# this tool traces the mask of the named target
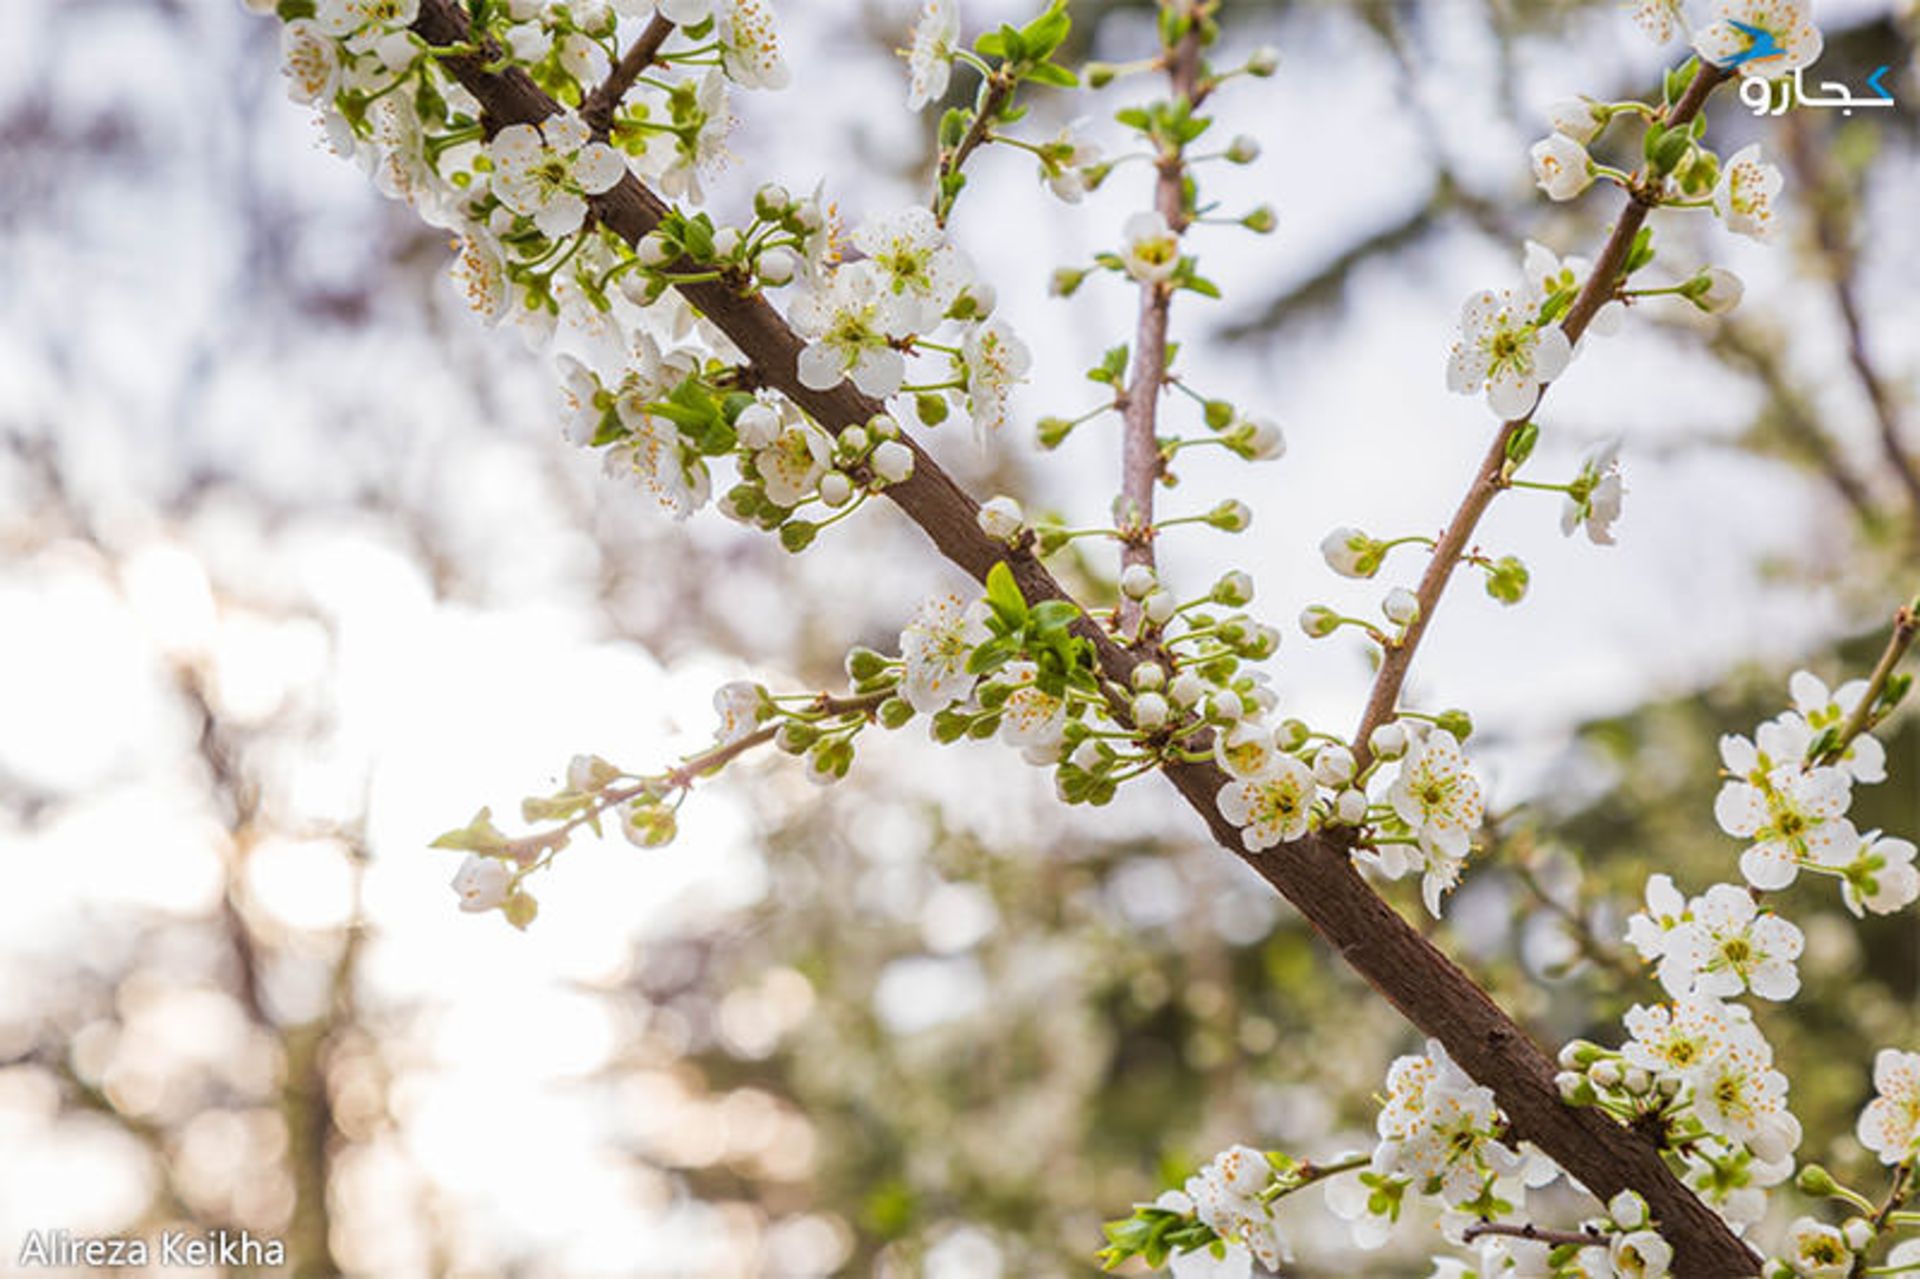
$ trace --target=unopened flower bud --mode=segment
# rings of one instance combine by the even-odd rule
[[[1609,1217],[1616,1226],[1625,1231],[1639,1230],[1648,1221],[1648,1207],[1645,1200],[1637,1193],[1629,1189],[1623,1189],[1612,1197],[1608,1202]]]
[[[1223,721],[1237,721],[1245,715],[1246,709],[1238,695],[1230,690],[1219,690],[1209,699],[1209,706],[1212,716]]]
[[[1351,752],[1344,746],[1333,742],[1322,747],[1313,760],[1313,772],[1316,779],[1321,785],[1331,788],[1343,786],[1353,778],[1356,770],[1356,762]]]
[[[791,217],[803,232],[810,234],[819,231],[824,224],[821,211],[816,201],[809,198],[800,200],[792,206]]]
[[[845,505],[851,498],[853,491],[852,481],[843,471],[832,470],[825,473],[819,481],[818,490],[821,499],[829,508],[837,508]]]
[[[1417,596],[1411,591],[1403,587],[1394,587],[1387,594],[1382,605],[1383,612],[1389,621],[1400,627],[1409,626],[1417,620],[1420,614],[1420,606]]]
[[[756,215],[765,220],[774,221],[784,216],[793,204],[792,197],[786,189],[777,183],[767,183],[759,187],[754,194],[753,205]]]
[[[1877,1232],[1873,1224],[1862,1217],[1855,1216],[1848,1219],[1841,1227],[1841,1232],[1849,1249],[1857,1253],[1863,1252],[1872,1242],[1876,1236]]]
[[[977,517],[979,526],[987,536],[1010,544],[1017,539],[1025,524],[1024,512],[1018,502],[1008,496],[1002,495],[993,498],[982,505]]]
[[[1224,154],[1225,158],[1231,163],[1244,165],[1252,162],[1260,156],[1261,148],[1259,143],[1255,138],[1245,135],[1238,135],[1230,143]]]
[[[459,897],[459,910],[469,913],[480,913],[498,908],[506,902],[513,872],[504,860],[470,853],[457,870],[451,885]]]
[[[1381,760],[1394,760],[1405,754],[1409,744],[1407,730],[1397,721],[1378,725],[1369,735],[1368,746],[1372,757]]]
[[[770,405],[760,402],[756,402],[741,410],[734,424],[736,433],[741,444],[750,449],[759,450],[770,446],[779,435],[781,428],[781,420],[778,412]]]
[[[1306,723],[1296,718],[1288,718],[1281,723],[1275,731],[1276,744],[1282,751],[1293,752],[1298,750],[1310,739],[1311,731]]]
[[[796,273],[799,257],[787,246],[776,246],[761,253],[756,263],[756,273],[763,284],[776,287],[789,283]]]
[[[673,259],[674,253],[672,246],[665,236],[656,230],[643,236],[635,248],[636,257],[643,267],[656,268],[663,266]]]
[[[1191,671],[1183,671],[1173,679],[1168,687],[1168,694],[1174,703],[1184,708],[1189,708],[1197,704],[1204,694],[1204,683],[1198,675]]]
[[[1306,607],[1300,615],[1299,623],[1304,633],[1310,638],[1322,638],[1332,634],[1340,625],[1341,617],[1336,611],[1326,606],[1317,604]]]
[[[1156,731],[1165,725],[1170,715],[1170,707],[1166,698],[1158,692],[1141,692],[1132,701],[1132,715],[1136,727],[1147,732]]]
[[[1351,578],[1371,578],[1378,570],[1384,556],[1384,546],[1360,529],[1347,527],[1333,529],[1323,540],[1320,547],[1325,562],[1339,575]]]
[[[1143,601],[1143,612],[1150,623],[1156,626],[1163,626],[1173,618],[1178,610],[1178,602],[1171,592],[1164,590],[1156,590]]]
[[[1060,267],[1053,272],[1050,280],[1049,291],[1053,296],[1068,297],[1078,290],[1088,272],[1083,269]]]
[[[1158,584],[1156,575],[1151,567],[1143,564],[1134,564],[1127,567],[1123,572],[1120,579],[1120,589],[1127,598],[1137,600],[1144,599],[1155,590]]]
[[[714,253],[717,259],[729,259],[733,257],[742,243],[741,234],[735,227],[722,227],[713,235]]]
[[[1279,57],[1278,51],[1274,47],[1263,45],[1256,49],[1250,56],[1245,66],[1248,73],[1256,77],[1263,78],[1273,75],[1277,69]]]
[[[1618,1086],[1622,1078],[1622,1070],[1618,1059],[1604,1058],[1593,1064],[1587,1073],[1596,1086],[1611,1089]]]
[[[1208,512],[1206,521],[1209,526],[1219,530],[1235,533],[1244,531],[1251,524],[1252,512],[1246,504],[1234,499],[1229,499],[1218,504]]]
[[[1246,213],[1240,220],[1241,225],[1258,234],[1264,235],[1272,233],[1277,227],[1277,214],[1271,205],[1263,204]]]
[[[1141,691],[1156,691],[1164,688],[1166,684],[1166,669],[1156,661],[1143,661],[1134,667],[1130,675],[1130,681],[1134,689]]]
[[[1341,791],[1335,800],[1334,813],[1337,820],[1342,824],[1352,826],[1360,825],[1365,819],[1368,808],[1368,801],[1364,792],[1357,789],[1349,788]]]
[[[898,483],[906,479],[913,471],[913,455],[908,446],[898,440],[889,439],[881,443],[874,449],[869,461],[875,474],[888,483]]]

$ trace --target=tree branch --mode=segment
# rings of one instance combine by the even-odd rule
[[[1504,470],[1508,445],[1519,429],[1531,419],[1539,404],[1536,398],[1535,408],[1501,426],[1466,494],[1440,538],[1416,590],[1419,611],[1397,643],[1388,646],[1351,746],[1361,769],[1372,759],[1368,739],[1374,729],[1393,717],[1415,653],[1484,512],[1505,485]],[[1634,240],[1654,203],[1635,185],[1583,287],[1560,323],[1570,343],[1577,344],[1599,309],[1611,299]],[[1728,73],[1703,61],[1683,97],[1668,111],[1664,123],[1674,128],[1692,122],[1713,90],[1727,78]]]
[[[1651,1143],[1592,1109],[1565,1106],[1554,1084],[1555,1064],[1477,985],[1361,880],[1345,847],[1316,835],[1256,857],[1244,853],[1239,831],[1220,815],[1215,798],[1229,778],[1212,763],[1169,763],[1164,770],[1222,847],[1240,856],[1288,899],[1341,956],[1416,1026],[1441,1041],[1465,1071],[1492,1089],[1518,1134],[1532,1141],[1603,1199],[1626,1187],[1640,1192],[1670,1233],[1683,1274],[1757,1274],[1757,1262],[1726,1225],[1675,1178]],[[680,285],[681,292],[746,354],[766,381],[832,431],[864,423],[884,407],[845,383],[823,392],[803,386],[795,373],[800,341],[767,301],[710,281]],[[910,477],[883,490],[951,562],[981,582],[994,564],[1005,560],[1028,602],[1070,598],[1030,551],[1015,550],[984,535],[977,523],[978,505],[911,440],[916,462]],[[484,56],[449,56],[444,62],[500,123],[537,122],[561,109],[517,69],[490,73]],[[632,243],[653,229],[668,207],[630,174],[594,203],[601,222]],[[432,44],[455,44],[467,38],[466,16],[455,0],[422,0],[414,29]],[[1123,686],[1138,659],[1083,614],[1076,630],[1093,644],[1103,675]]]
[[[662,15],[656,14],[610,72],[606,79],[589,94],[581,106],[580,114],[595,139],[604,139],[610,130],[614,112],[639,75],[654,61],[663,45],[675,28],[675,24]]]
[[[1157,408],[1166,383],[1167,343],[1172,286],[1162,281],[1142,281],[1131,375],[1123,403],[1122,501],[1126,510],[1119,522],[1122,535],[1121,568],[1155,566],[1154,492],[1166,466],[1157,437]],[[1185,191],[1186,171],[1182,144],[1168,140],[1156,160],[1154,205],[1175,235],[1182,234],[1190,223]],[[1168,78],[1173,96],[1196,107],[1206,94],[1200,82],[1201,29],[1197,16],[1190,14],[1188,31],[1166,53]],[[1122,593],[1116,621],[1122,634],[1137,635],[1136,646],[1149,644],[1142,602]]]

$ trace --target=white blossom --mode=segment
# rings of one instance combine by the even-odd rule
[[[1666,953],[1669,936],[1687,920],[1687,900],[1674,885],[1671,877],[1662,872],[1650,876],[1646,884],[1646,907],[1628,918],[1626,938],[1645,961],[1657,961]]]
[[[1722,759],[1734,777],[1723,786],[1714,803],[1716,819],[1727,833],[1756,840],[1740,859],[1741,872],[1754,887],[1771,891],[1791,884],[1805,861],[1834,867],[1851,861],[1859,845],[1858,833],[1844,815],[1850,803],[1850,779],[1843,770],[1831,767],[1803,768],[1801,762],[1807,741],[1805,724],[1780,719],[1761,726],[1757,744],[1732,734],[1721,740]]]
[[[834,270],[822,286],[803,292],[794,303],[789,316],[798,332],[809,340],[798,357],[798,372],[801,382],[813,390],[828,390],[849,376],[860,391],[880,399],[896,394],[905,376],[904,357],[890,341],[909,332],[876,264],[860,260]]]
[[[951,244],[932,213],[924,207],[910,206],[863,223],[853,234],[852,243],[872,262],[896,309],[887,332],[895,336],[932,331],[973,274],[963,254]]]
[[[1557,130],[1532,146],[1530,152],[1536,183],[1551,200],[1562,201],[1574,199],[1592,183],[1591,162],[1585,147],[1577,140]]]
[[[788,426],[779,433],[771,445],[754,453],[754,469],[760,478],[768,500],[776,506],[790,508],[797,505],[812,492],[831,462],[831,446],[822,434],[805,425],[796,423]]]
[[[1687,30],[1687,25],[1683,0],[1635,0],[1632,16],[1635,22],[1647,36],[1657,44],[1664,44],[1672,39],[1677,30]]]
[[[1242,842],[1249,852],[1259,852],[1306,835],[1316,786],[1308,765],[1290,754],[1277,754],[1272,761],[1269,772],[1261,777],[1232,781],[1221,788],[1215,800],[1219,811],[1228,822],[1241,829]]]
[[[460,899],[459,910],[469,913],[480,913],[499,908],[506,902],[512,879],[512,870],[502,859],[470,853],[459,868],[450,884]]]
[[[704,465],[697,458],[689,459],[683,449],[677,425],[672,420],[650,411],[651,391],[628,385],[615,400],[615,407],[626,434],[605,449],[604,468],[611,477],[633,479],[676,519],[685,519],[707,499],[710,482]]]
[[[1862,846],[1854,859],[1843,866],[1842,895],[1847,909],[1858,918],[1866,911],[1882,915],[1895,913],[1920,898],[1920,873],[1915,867],[1916,846],[1911,841],[1882,835],[1875,830],[1862,837]]]
[[[538,125],[515,124],[501,130],[487,148],[495,167],[491,189],[512,211],[532,217],[540,231],[552,239],[579,231],[587,211],[586,196],[606,192],[627,172],[621,154],[603,143],[591,141],[587,127],[576,115],[564,114],[548,118]]]
[[[449,273],[449,278],[470,309],[489,325],[496,323],[505,314],[510,298],[510,288],[504,259],[497,241],[485,229],[469,226],[462,232]]]
[[[1032,754],[1045,752],[1059,743],[1065,721],[1065,699],[1041,688],[1037,681],[1037,670],[1031,663],[1015,662],[1005,667],[1001,682],[1012,682],[1013,689],[1004,702],[1001,713],[1001,739],[1008,745]]]
[[[1754,1049],[1757,1032],[1749,1039],[1735,1044],[1685,1075],[1692,1091],[1694,1115],[1706,1130],[1735,1142],[1782,1156],[1798,1144],[1799,1126],[1785,1106],[1789,1082],[1781,1072],[1772,1068],[1770,1050],[1764,1053]]]
[[[1391,1065],[1387,1078],[1387,1098],[1376,1123],[1381,1141],[1371,1161],[1374,1173],[1407,1177],[1427,1193],[1435,1193],[1454,1208],[1476,1196],[1494,1174],[1519,1170],[1521,1158],[1494,1139],[1494,1131],[1504,1123],[1489,1088],[1476,1083],[1452,1061],[1439,1041],[1429,1039],[1424,1056],[1402,1056]]]
[[[1883,1049],[1875,1057],[1873,1076],[1876,1095],[1863,1110],[1857,1123],[1856,1134],[1862,1145],[1876,1154],[1886,1165],[1896,1165],[1920,1155],[1920,1053]]]
[[[1032,362],[1029,350],[1004,319],[995,318],[970,327],[962,343],[962,357],[966,368],[970,410],[976,431],[998,430],[1006,421],[1010,391],[1013,385],[1024,380]]]
[[[1637,1229],[1615,1235],[1609,1244],[1608,1259],[1616,1273],[1623,1279],[1663,1279],[1670,1274],[1674,1250],[1657,1232],[1647,1229]]]
[[[764,0],[726,0],[718,25],[723,67],[729,77],[744,88],[783,89],[790,82],[790,73],[781,53],[771,6]]]
[[[1726,161],[1713,195],[1714,206],[1730,231],[1763,241],[1770,237],[1773,217],[1772,202],[1784,183],[1779,168],[1760,160],[1760,144],[1754,143],[1743,148]]]
[[[1481,789],[1470,770],[1456,737],[1445,729],[1434,729],[1419,748],[1405,757],[1388,796],[1396,812],[1425,847],[1433,848],[1454,859],[1466,856],[1471,832],[1479,826],[1483,808]]]
[[[1772,38],[1772,46],[1780,51],[1742,61],[1737,69],[1743,75],[1770,79],[1807,66],[1817,59],[1824,45],[1821,33],[1812,19],[1810,0],[1717,0],[1711,20],[1694,33],[1693,46],[1704,60],[1723,66],[1752,47],[1756,38],[1733,24],[1737,22],[1762,31]]]
[[[959,17],[955,0],[926,0],[913,27],[907,57],[910,81],[907,103],[909,110],[915,111],[945,96],[959,34]]]
[[[329,103],[339,87],[341,70],[337,46],[312,19],[296,19],[285,23],[281,33],[282,70],[287,80],[288,96],[295,102],[313,104]]]
[[[1865,679],[1851,680],[1830,692],[1824,682],[1807,671],[1796,671],[1789,681],[1789,689],[1796,711],[1814,732],[1844,724],[1857,709],[1870,689]],[[1858,783],[1878,784],[1886,778],[1884,745],[1869,734],[1862,733],[1854,738],[1838,762]]]
[[[1081,133],[1078,126],[1070,124],[1062,129],[1051,141],[1042,144],[1040,149],[1041,175],[1055,196],[1068,203],[1078,203],[1083,199],[1087,189],[1086,169],[1097,164],[1102,156],[1101,148]]]
[[[901,634],[900,647],[905,669],[901,684],[902,695],[919,713],[932,713],[970,695],[976,678],[965,670],[973,649],[989,638],[984,600],[966,601],[952,593],[926,598]]]
[[[1271,1179],[1271,1167],[1261,1152],[1245,1146],[1235,1146],[1224,1151],[1185,1183],[1184,1190],[1198,1218],[1224,1239],[1242,1245],[1270,1271],[1292,1260],[1291,1249],[1272,1218],[1269,1207],[1258,1198]]]
[[[1747,990],[1764,999],[1791,999],[1801,986],[1794,962],[1805,947],[1799,928],[1771,912],[1761,912],[1750,893],[1733,884],[1716,884],[1689,905],[1689,920],[1668,933],[1658,973],[1662,984],[1675,998],[1695,994],[1728,999]]]
[[[1612,526],[1621,512],[1625,489],[1617,458],[1618,444],[1613,442],[1602,446],[1584,459],[1581,471],[1569,489],[1561,513],[1562,535],[1571,536],[1576,529],[1584,528],[1590,541],[1597,545],[1614,545]]]
[[[377,39],[405,30],[418,17],[418,0],[317,0],[313,20],[321,31],[332,37],[354,37],[349,47],[357,52],[370,48]]]
[[[765,696],[764,690],[755,682],[744,680],[734,680],[723,685],[715,691],[712,701],[718,721],[715,733],[716,743],[724,745],[735,743],[750,735],[759,726],[761,709]]]
[[[1573,351],[1565,333],[1557,326],[1538,327],[1533,321],[1533,309],[1510,289],[1484,290],[1469,297],[1461,309],[1459,338],[1451,350],[1448,367],[1448,388],[1462,394],[1485,393],[1494,412],[1506,420],[1518,419],[1531,410],[1542,385],[1560,375],[1570,360]]]
[[[1280,755],[1271,730],[1257,720],[1245,719],[1215,733],[1213,747],[1215,761],[1232,777],[1243,781],[1268,776],[1276,765]]]
[[[1168,280],[1177,268],[1179,256],[1179,237],[1173,232],[1164,216],[1155,210],[1133,214],[1123,227],[1121,258],[1128,274],[1142,283],[1159,283]]]
[[[1792,1224],[1787,1233],[1784,1257],[1794,1274],[1802,1279],[1845,1279],[1853,1273],[1854,1255],[1839,1229],[1810,1217],[1801,1217]]]

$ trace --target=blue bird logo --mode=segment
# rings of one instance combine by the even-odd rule
[[[1765,29],[1738,20],[1728,19],[1730,25],[1748,37],[1749,46],[1721,64],[1725,68],[1730,70],[1751,62],[1784,54],[1785,50],[1773,33]]]

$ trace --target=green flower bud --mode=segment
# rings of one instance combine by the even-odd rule
[[[1254,585],[1250,575],[1243,571],[1234,570],[1225,574],[1214,584],[1209,597],[1213,602],[1232,607],[1244,606],[1253,598]]]
[[[1039,445],[1044,449],[1050,450],[1056,448],[1068,437],[1075,425],[1071,420],[1055,416],[1041,418],[1036,428]]]
[[[505,902],[502,909],[507,921],[516,929],[524,931],[533,923],[538,914],[539,907],[536,898],[524,891],[515,891]]]
[[[1435,717],[1435,726],[1450,733],[1459,741],[1465,742],[1473,733],[1474,725],[1471,716],[1465,711],[1460,709],[1450,709]]]
[[[1505,556],[1487,568],[1486,588],[1489,595],[1507,605],[1515,605],[1525,597],[1530,580],[1530,575],[1524,563],[1514,556]]]
[[[1332,634],[1341,625],[1341,615],[1329,607],[1317,604],[1306,607],[1300,615],[1299,623],[1304,633],[1310,638],[1322,638]]]
[[[786,522],[780,529],[780,541],[785,549],[793,553],[799,553],[811,545],[818,533],[818,526],[809,521],[797,519]]]
[[[1263,204],[1257,207],[1242,217],[1240,221],[1242,225],[1258,234],[1271,234],[1277,227],[1277,214],[1271,206]]]
[[[903,726],[911,720],[915,713],[914,708],[903,698],[895,696],[883,701],[877,711],[879,722],[887,729],[894,730]]]
[[[1251,525],[1252,512],[1244,503],[1234,499],[1228,499],[1215,506],[1207,515],[1206,522],[1210,527],[1232,533],[1242,532]]]
[[[1049,291],[1053,296],[1066,297],[1071,296],[1081,285],[1088,272],[1084,269],[1062,267],[1054,271],[1051,278]]]
[[[888,659],[875,650],[862,646],[856,646],[847,653],[844,664],[847,675],[854,683],[865,683],[888,672]]]

